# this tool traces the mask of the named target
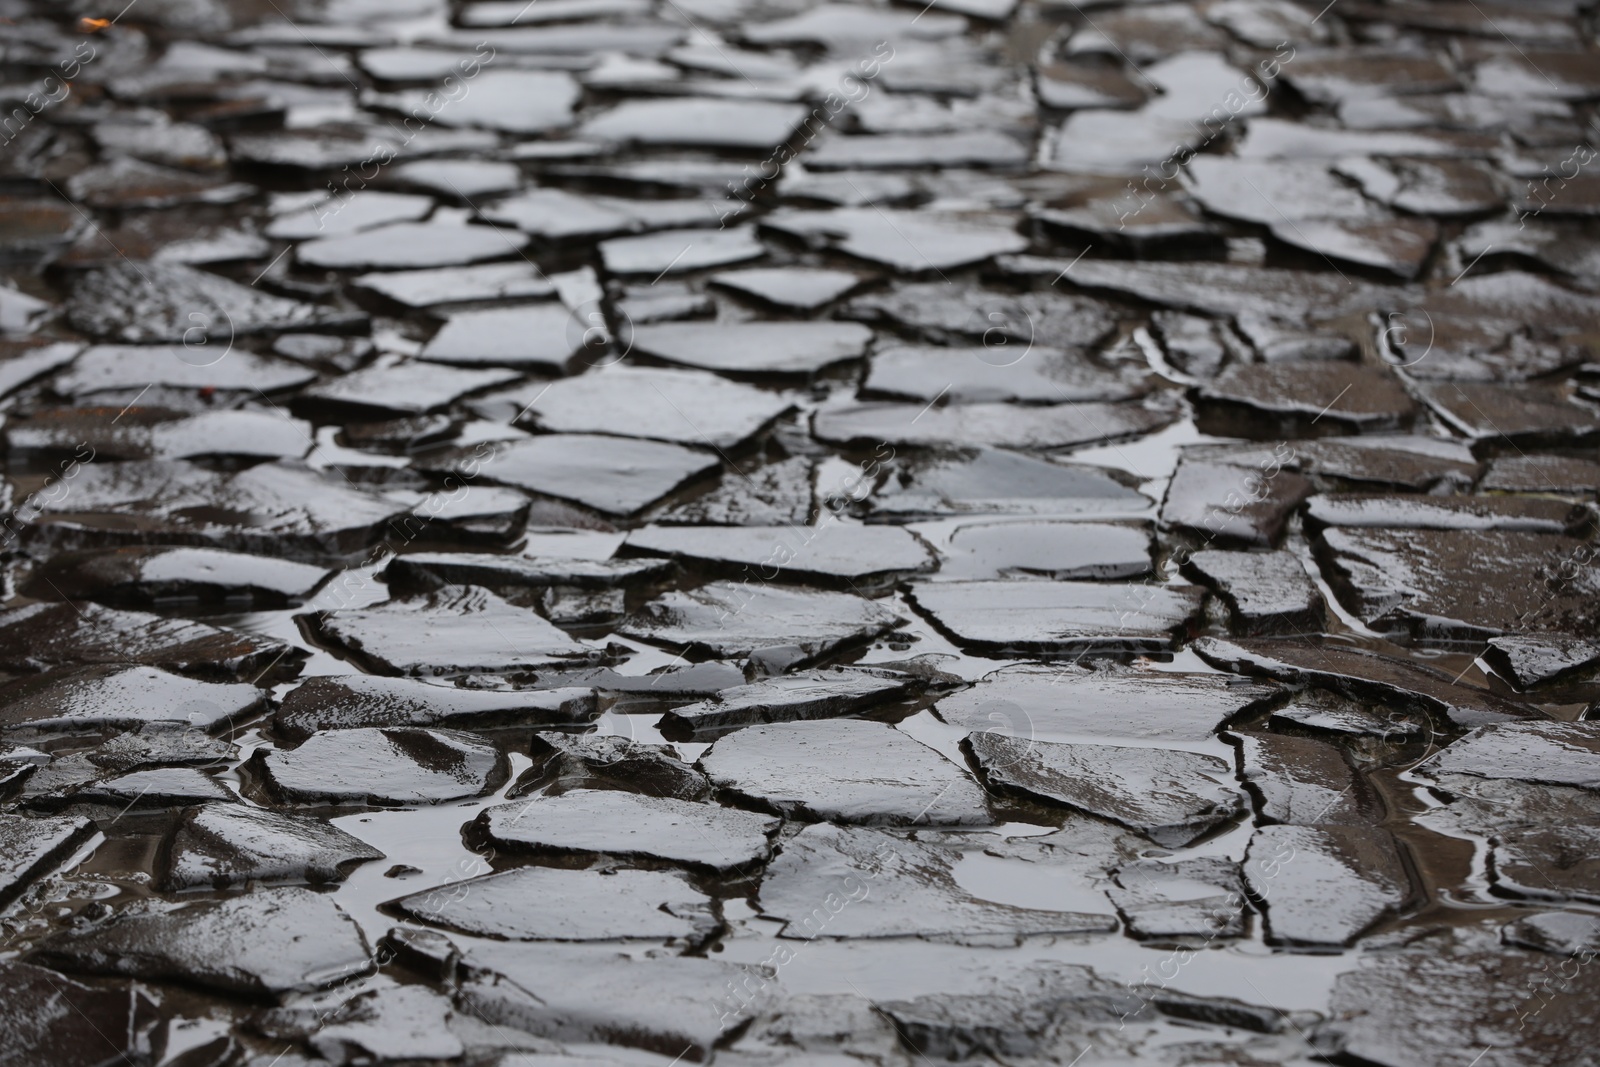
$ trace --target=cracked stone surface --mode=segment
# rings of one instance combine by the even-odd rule
[[[124,8],[0,1],[0,975],[0,1062],[92,1067],[603,1064],[1194,1064],[1542,1067],[1591,1064],[1600,810],[1600,193],[1595,136],[1600,69],[1595,0],[931,0],[228,0],[140,0]]]

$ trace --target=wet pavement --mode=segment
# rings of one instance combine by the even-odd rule
[[[0,506],[0,1063],[148,1067],[1050,1064],[1594,1065],[1600,989],[1600,149],[1600,17],[1587,0],[937,0],[896,4],[697,0],[0,0]]]

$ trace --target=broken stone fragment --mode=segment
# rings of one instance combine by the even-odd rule
[[[707,799],[712,789],[704,773],[680,760],[674,748],[634,741],[620,736],[594,734],[576,735],[551,731],[534,734],[531,751],[536,763],[508,792],[507,797],[519,797],[550,783],[563,790],[573,788],[602,788],[621,789],[646,795],[685,800]]]
[[[498,848],[554,855],[593,855],[663,861],[724,872],[758,864],[770,853],[770,836],[782,822],[774,817],[713,805],[608,789],[580,789],[485,809],[471,828]]]
[[[163,885],[170,890],[210,887],[221,889],[257,884],[342,881],[357,864],[384,858],[383,853],[321,819],[311,816],[287,814],[240,804],[209,804],[187,810],[166,844]]]
[[[1115,924],[1111,915],[1013,906],[976,897],[959,884],[954,870],[962,856],[961,850],[880,830],[818,823],[783,841],[780,854],[769,864],[759,893],[762,914],[786,922],[780,936],[790,939],[920,937],[944,940],[999,938],[1009,941],[1031,935],[1111,931]]]
[[[0,815],[0,907],[9,906],[34,882],[56,870],[98,834],[94,823],[85,818],[64,816],[35,818],[18,815]]]
[[[703,942],[720,926],[710,901],[679,876],[666,872],[635,870],[596,871],[540,867],[523,867],[449,883],[393,901],[391,906],[414,919],[470,934],[516,941],[605,941],[628,940]]]
[[[1127,826],[1168,847],[1183,847],[1233,819],[1244,809],[1244,798],[1235,785],[1231,766],[1215,756],[1169,749],[1047,742],[995,733],[971,733],[961,744],[991,788],[1075,809]]]
[[[220,684],[193,679],[145,666],[107,665],[71,670],[54,671],[14,683],[0,691],[0,729],[10,734],[90,733],[109,729],[130,730],[153,724],[171,724],[201,730],[212,730],[248,716],[265,706],[265,691],[248,684]]]
[[[698,763],[722,793],[794,818],[880,825],[988,825],[991,821],[983,791],[963,770],[927,746],[885,724],[859,720],[823,720],[752,726],[718,739]]]
[[[1245,875],[1252,895],[1265,904],[1268,939],[1277,943],[1336,946],[1349,944],[1383,918],[1397,913],[1412,897],[1411,883],[1396,845],[1388,831],[1372,827],[1271,825],[1259,828],[1252,837],[1245,861]]]
[[[1383,820],[1382,802],[1337,746],[1318,740],[1250,730],[1234,730],[1228,735],[1240,745],[1241,777],[1257,799],[1259,815],[1264,822],[1304,825],[1375,825]]]
[[[1122,652],[1161,652],[1174,647],[1179,632],[1199,608],[1200,592],[1195,588],[1036,580],[920,582],[912,587],[908,598],[960,643],[983,654],[1060,656]]]
[[[1218,857],[1199,857],[1171,862],[1144,860],[1119,868],[1108,891],[1131,935],[1141,938],[1196,937],[1213,938],[1242,936],[1245,928],[1243,883],[1238,863]]]
[[[461,731],[400,727],[332,730],[315,733],[294,749],[258,748],[250,764],[271,794],[289,803],[305,804],[396,805],[431,804],[482,795],[493,790],[506,779],[507,763],[500,750],[477,735]]]
[[[1224,597],[1230,607],[1236,632],[1254,635],[1277,633],[1295,634],[1320,630],[1323,623],[1323,605],[1320,592],[1296,557],[1288,551],[1258,552],[1251,553],[1204,550],[1189,554],[1186,566]]]
[[[360,674],[311,678],[285,695],[273,719],[273,726],[290,740],[303,740],[318,731],[371,727],[447,727],[461,729],[486,729],[588,722],[598,713],[597,695],[593,689],[574,687],[540,690],[477,690],[407,678],[389,678]]]
[[[263,888],[249,895],[177,904],[152,899],[133,903],[100,922],[58,932],[42,942],[30,958],[68,971],[186,982],[242,996],[275,998],[329,987],[372,970],[371,952],[359,926],[329,897],[305,888]]]

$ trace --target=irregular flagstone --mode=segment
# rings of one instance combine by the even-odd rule
[[[983,449],[961,452],[934,453],[896,462],[893,474],[874,490],[868,504],[874,517],[889,519],[974,514],[1090,514],[1123,511],[1142,511],[1150,501],[1096,468],[1072,466],[1001,449]]]
[[[571,125],[582,90],[570,74],[559,71],[485,69],[472,80],[469,92],[439,110],[434,119],[446,125],[486,128],[524,135],[541,133]],[[430,92],[426,90],[409,90],[375,96],[373,102],[407,113],[426,107]]]
[[[214,683],[175,675],[152,667],[121,664],[97,666],[53,672],[11,684],[0,692],[0,728],[9,733],[87,733],[110,729],[133,729],[147,724],[174,723],[206,731],[244,718],[266,706],[267,693],[253,685]]]
[[[1328,438],[1294,443],[1294,458],[1303,471],[1356,483],[1371,483],[1417,491],[1431,491],[1437,489],[1465,489],[1478,477],[1480,466],[1469,448],[1461,443],[1411,435],[1380,435],[1358,437]]]
[[[312,447],[311,424],[273,412],[242,410],[207,412],[192,415],[157,407],[129,407],[109,422],[103,409],[52,409],[9,421],[4,434],[7,451],[17,459],[81,456],[87,451],[97,460],[183,459],[201,457],[235,457],[261,459],[300,458]]]
[[[769,864],[760,889],[759,906],[763,915],[786,922],[779,936],[790,939],[919,937],[945,939],[1107,932],[1115,927],[1111,915],[1018,907],[977,898],[962,887],[954,874],[961,851],[873,829],[818,823],[783,841],[781,853]]]
[[[1161,523],[1202,537],[1205,544],[1241,544],[1252,547],[1269,548],[1282,538],[1290,515],[1313,491],[1312,481],[1273,462],[1269,466],[1183,457],[1171,480],[1161,507]]]
[[[444,727],[477,729],[589,722],[598,712],[596,691],[590,688],[572,687],[532,691],[485,691],[431,683],[415,678],[391,678],[360,674],[311,678],[285,695],[272,721],[275,728],[291,740],[302,740],[319,731],[371,727]]]
[[[555,294],[554,286],[535,265],[519,260],[473,266],[373,272],[360,275],[350,281],[354,287],[372,292],[409,308],[429,308],[480,301],[525,300],[547,297]]]
[[[526,235],[500,228],[443,222],[393,223],[349,235],[318,238],[296,244],[295,259],[307,267],[338,270],[390,270],[432,268],[468,264],[516,255],[529,240]]]
[[[630,533],[624,545],[635,551],[728,568],[762,580],[819,578],[850,582],[878,581],[933,569],[938,565],[934,553],[925,542],[902,528],[827,522],[817,526],[647,527]]]
[[[1540,455],[1499,457],[1492,459],[1481,483],[1481,490],[1512,492],[1547,492],[1592,497],[1600,490],[1600,462],[1565,456]]]
[[[603,433],[727,449],[736,448],[792,407],[791,398],[731,382],[712,374],[618,365],[542,386],[522,418],[544,431],[558,433]]]
[[[196,345],[92,345],[50,380],[54,391],[74,399],[89,397],[96,393],[143,389],[152,384],[176,389],[278,392],[307,384],[315,379],[316,372],[290,361],[243,351],[228,350],[224,358],[225,339],[201,344],[198,335],[193,335]]]
[[[282,661],[294,667],[306,653],[287,644],[240,631],[224,629],[192,621],[103,607],[97,604],[37,603],[0,613],[0,666],[13,671],[37,671],[59,665],[137,663],[180,673],[209,677],[255,678]]]
[[[1142,938],[1190,937],[1238,937],[1245,932],[1243,883],[1238,863],[1218,857],[1201,857],[1173,862],[1144,860],[1119,868],[1108,893],[1133,935]]]
[[[422,360],[456,366],[506,365],[521,370],[561,371],[582,345],[586,327],[563,305],[554,301],[499,308],[461,310],[448,315],[446,322],[421,351]]]
[[[314,470],[296,462],[262,463],[235,474],[221,473],[178,460],[86,466],[73,481],[73,492],[47,507],[29,532],[52,547],[83,548],[148,543],[200,545],[235,551],[254,551],[281,558],[324,561],[360,551],[381,538],[387,525],[405,515],[408,507],[392,497],[360,489],[336,472]]]
[[[1271,825],[1255,830],[1245,860],[1245,873],[1252,895],[1265,902],[1268,939],[1280,943],[1335,946],[1349,944],[1383,917],[1392,916],[1411,899],[1410,881],[1393,839],[1386,830],[1371,827]]]
[[[819,657],[845,644],[867,640],[899,625],[903,620],[889,609],[872,600],[849,593],[799,590],[762,583],[713,582],[690,591],[672,590],[656,598],[618,628],[623,635],[689,649],[701,649],[720,657],[747,656],[757,652],[767,659],[783,659],[790,663]]]
[[[782,822],[778,818],[719,806],[607,789],[580,789],[486,809],[472,827],[498,848],[561,855],[594,855],[665,861],[725,872],[762,862],[770,853],[770,836]]]
[[[1095,580],[1129,578],[1151,573],[1151,538],[1147,528],[1086,522],[1012,521],[961,526],[951,536],[942,570],[952,577],[987,578],[1041,576],[1064,580]]]
[[[396,805],[429,804],[482,795],[498,787],[507,777],[506,759],[496,747],[476,735],[462,731],[409,728],[360,728],[317,732],[293,750],[259,748],[251,761],[273,795],[289,803],[311,804]]]
[[[140,900],[99,923],[53,934],[29,958],[69,971],[182,981],[249,997],[276,997],[326,988],[372,970],[371,952],[360,928],[330,897],[301,887],[262,889],[250,895],[176,905],[161,900]]]
[[[1558,534],[1498,530],[1332,529],[1324,530],[1317,544],[1330,584],[1349,609],[1376,630],[1407,634],[1419,641],[1477,641],[1519,631],[1566,631],[1575,636],[1593,632],[1600,621],[1595,595],[1600,588],[1600,576],[1590,568],[1561,581],[1580,543]]]
[[[749,268],[718,273],[709,279],[711,283],[778,306],[799,310],[814,311],[839,298],[859,286],[863,280],[861,276],[851,272],[819,268],[795,267]]]
[[[1587,1054],[1587,1041],[1581,1036],[1595,1026],[1596,971],[1582,966],[1572,976],[1551,977],[1548,955],[1506,949],[1471,930],[1433,937],[1414,947],[1370,954],[1355,969],[1340,976],[1334,986],[1327,1019],[1312,1032],[1318,1046],[1385,1067],[1444,1067],[1459,1060],[1466,1034],[1482,1067],[1527,1067],[1543,1063],[1580,1063]]]
[[[1000,403],[955,404],[943,407],[885,402],[867,402],[819,410],[812,419],[813,435],[831,444],[902,445],[928,447],[990,447],[1024,449],[1053,449],[1114,440],[1153,431],[1173,421],[1173,413],[1131,403],[1084,403],[1021,407]]]
[[[1299,633],[1322,629],[1324,608],[1320,592],[1297,558],[1288,551],[1256,552],[1231,552],[1216,550],[1203,550],[1189,554],[1186,568],[1220,593],[1229,605],[1236,630],[1246,634]]]
[[[1530,688],[1600,664],[1600,641],[1560,634],[1547,633],[1530,635],[1506,635],[1492,638],[1485,656],[1499,674],[1510,679],[1520,689]]]
[[[585,434],[540,435],[496,450],[486,459],[462,456],[459,461],[448,456],[430,463],[430,468],[444,472],[474,470],[488,479],[560,499],[570,500],[610,515],[631,515],[690,481],[720,467],[716,455],[667,443]]]
[[[1108,670],[1088,671],[1023,665],[1006,667],[987,675],[972,687],[941,699],[934,708],[941,720],[966,730],[1024,738],[1146,739],[1180,743],[1207,742],[1227,720],[1258,707],[1281,691],[1275,686],[1216,674]]]
[[[1055,291],[1019,293],[983,288],[943,279],[930,282],[900,284],[889,289],[870,292],[851,301],[844,310],[846,317],[883,325],[893,325],[928,342],[957,348],[974,344],[986,349],[980,357],[996,372],[1008,364],[1021,365],[1018,357],[1031,358],[1031,345],[1070,351],[1097,349],[1117,330],[1117,309],[1094,298]]]
[[[28,889],[30,885],[58,869],[98,835],[96,825],[87,818],[66,816],[37,818],[7,814],[0,816],[0,907],[7,907]]]
[[[1532,722],[1482,725],[1415,767],[1414,772],[1425,777],[1465,775],[1489,779],[1509,779],[1526,782],[1600,789],[1600,723]]]
[[[642,236],[617,237],[599,243],[602,264],[609,273],[622,275],[648,275],[656,279],[665,274],[679,274],[758,259],[766,254],[766,248],[757,238],[752,227],[734,227],[726,229],[710,230],[689,229],[669,230]]]
[[[698,763],[719,789],[734,797],[792,817],[877,825],[985,825],[991,822],[982,790],[958,767],[933,750],[884,724],[857,720],[828,720],[752,726],[719,739]]]
[[[720,925],[708,901],[679,876],[665,872],[630,870],[606,872],[539,867],[524,867],[451,883],[392,901],[392,906],[414,919],[471,934],[518,941],[609,941],[614,940],[703,941]]]
[[[395,557],[385,569],[384,580],[392,585],[426,589],[446,585],[473,585],[514,588],[537,588],[555,586],[600,589],[610,589],[669,577],[674,572],[671,562],[647,559],[617,559],[595,560],[549,556],[512,556],[490,553],[441,552],[437,553],[410,553]]]
[[[112,775],[35,797],[31,803],[46,810],[65,809],[83,810],[80,805],[108,807],[114,812],[184,807],[212,802],[232,802],[238,799],[222,782],[198,769],[187,767],[169,767],[134,771],[126,774]]]
[[[982,262],[1000,254],[1020,252],[1027,247],[1027,240],[1015,231],[1013,219],[1003,214],[886,210],[867,207],[850,207],[827,212],[784,209],[765,216],[761,224],[782,233],[908,274],[947,270]]]
[[[1492,495],[1444,497],[1350,493],[1324,493],[1308,499],[1306,515],[1314,524],[1343,527],[1402,527],[1411,530],[1438,530],[1509,531],[1550,533],[1577,533],[1589,520],[1590,512],[1580,505],[1545,498]]]
[[[916,685],[911,677],[864,671],[802,671],[723,690],[710,699],[672,709],[662,717],[662,729],[704,735],[756,724],[842,717],[895,701],[909,694]]]
[[[1302,728],[1336,734],[1373,737],[1387,740],[1406,741],[1424,736],[1432,730],[1419,713],[1405,709],[1356,702],[1323,690],[1309,689],[1295,694],[1289,702],[1273,710],[1269,721],[1272,725]]]
[[[1297,640],[1234,639],[1201,638],[1192,646],[1203,659],[1220,669],[1263,675],[1293,683],[1310,682],[1359,697],[1368,696],[1382,701],[1399,700],[1443,715],[1459,727],[1540,717],[1532,708],[1478,689],[1454,683],[1448,675],[1411,662],[1404,662],[1362,650]]]
[[[1492,847],[1492,868],[1494,885],[1502,891],[1516,896],[1590,903],[1600,903],[1600,832],[1590,825],[1508,828],[1499,834]]]
[[[1500,931],[1504,943],[1565,955],[1578,955],[1600,949],[1600,919],[1590,914],[1564,911],[1535,914],[1509,924]]]
[[[1576,402],[1570,389],[1562,386],[1532,385],[1513,387],[1499,384],[1448,381],[1421,384],[1418,389],[1424,401],[1450,426],[1474,441],[1504,441],[1516,446],[1547,442],[1563,444],[1592,442],[1600,432],[1600,414]]]
[[[457,1020],[448,998],[423,986],[404,985],[373,989],[353,997],[331,1010],[314,1008],[278,1008],[257,1017],[253,1025],[268,1036],[285,1041],[305,1041],[326,1061],[344,1062],[365,1057],[379,1060],[417,1058],[459,1059],[466,1047],[451,1025]]]
[[[1214,756],[1164,749],[1045,742],[997,733],[979,732],[968,734],[962,745],[991,788],[1059,804],[1105,818],[1131,828],[1170,848],[1188,844],[1238,816],[1244,805],[1228,764]]]
[[[493,1024],[571,1043],[608,1042],[670,1056],[684,1053],[704,1062],[725,1033],[744,1023],[746,1005],[755,1012],[778,998],[768,988],[770,973],[708,958],[673,956],[634,958],[604,948],[476,942],[462,953],[461,964],[464,980],[458,997],[466,1010]]]
[[[313,327],[364,325],[366,315],[278,297],[185,264],[148,262],[137,266],[130,261],[119,261],[76,277],[65,314],[74,327],[95,338],[132,344],[182,343],[193,363],[204,365],[218,362],[235,338],[255,333]]]
[[[303,391],[299,394],[301,401],[351,412],[417,415],[443,408],[465,395],[515,380],[517,373],[509,369],[470,369],[450,367],[417,360],[408,360],[399,363],[366,367]]]
[[[445,677],[479,673],[504,673],[598,660],[603,652],[577,641],[530,609],[519,607],[483,589],[469,586],[449,586],[438,592],[414,599],[388,601],[366,609],[337,611],[303,617],[319,639],[376,672],[392,675]]]
[[[592,734],[580,735],[550,731],[534,734],[532,748],[535,764],[506,795],[516,797],[551,783],[562,789],[621,789],[650,796],[681,800],[705,800],[711,794],[711,785],[704,773],[679,759],[676,750],[668,746],[648,744],[620,736]]]
[[[0,1017],[0,1053],[13,1058],[24,1056],[59,1067],[102,1067],[107,1063],[134,1062],[147,1051],[160,1017],[155,1002],[138,986],[107,987],[83,985],[54,971],[10,959],[0,963],[0,982],[6,990],[6,1010]]]
[[[1408,425],[1417,406],[1392,375],[1363,365],[1338,361],[1300,363],[1235,365],[1197,389],[1202,424],[1206,421],[1207,405],[1216,409],[1218,426],[1227,418],[1253,418],[1282,433],[1342,430],[1357,432],[1392,430]]]
[[[896,346],[882,347],[873,355],[861,395],[921,400],[930,403],[945,397],[952,403],[1020,401],[1034,403],[1129,400],[1145,394],[1147,387],[1135,376],[1110,370],[1091,362],[1084,354],[1065,350],[1017,346],[1013,354],[1010,342],[989,347],[965,348]]]
[[[257,883],[306,882],[317,883],[342,881],[357,864],[385,858],[382,852],[320,819],[309,816],[285,814],[238,804],[215,804],[189,809],[175,829],[166,847],[162,885],[170,891],[204,887],[223,889]]]
[[[147,607],[179,601],[215,602],[244,600],[258,606],[291,606],[302,602],[329,576],[329,569],[291,561],[201,548],[151,546],[76,553],[59,553],[36,572],[36,580],[54,587],[60,596]]]
[[[766,101],[677,98],[627,101],[579,126],[578,136],[596,140],[732,148],[768,149],[785,142],[807,116],[804,106]]]
[[[719,484],[705,492],[673,504],[651,516],[653,522],[663,525],[803,526],[810,522],[814,508],[814,461],[803,455],[752,469],[741,464],[741,472],[725,474]]]
[[[913,586],[907,597],[960,643],[986,653],[1056,655],[1091,652],[1160,651],[1174,647],[1178,634],[1199,608],[1200,592],[1191,588],[1033,580],[921,582]]]
[[[1259,800],[1258,812],[1265,822],[1301,825],[1373,825],[1382,821],[1383,807],[1377,796],[1345,758],[1338,746],[1311,739],[1250,730],[1229,731],[1240,746],[1240,776]]]
[[[837,362],[860,358],[873,333],[861,324],[832,322],[751,322],[727,323],[663,323],[638,327],[631,335],[634,350],[670,362],[724,373],[798,375],[814,373]]]

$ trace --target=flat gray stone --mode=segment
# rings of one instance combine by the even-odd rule
[[[321,883],[342,881],[357,864],[385,858],[383,852],[316,817],[287,814],[240,804],[211,804],[188,810],[172,834],[165,853],[163,886],[170,891],[204,887],[222,889],[272,883]]]
[[[109,665],[49,673],[15,683],[0,692],[0,730],[10,733],[23,731],[37,733],[86,733],[109,729],[131,729],[151,723],[176,723],[202,730],[213,729],[256,712],[265,704],[265,691],[249,684],[218,684],[184,677],[148,666]]]
[[[449,585],[439,592],[415,599],[387,601],[366,609],[336,611],[308,618],[321,640],[369,669],[389,675],[438,677],[530,671],[563,664],[578,664],[599,658],[598,651],[575,640],[530,609],[519,607],[479,587]]]
[[[462,729],[488,729],[588,722],[598,713],[597,695],[592,688],[570,687],[542,690],[504,691],[475,690],[410,678],[392,678],[359,674],[311,678],[285,695],[272,721],[275,729],[292,740],[302,740],[319,731],[371,727],[448,727]]]
[[[702,649],[724,659],[760,653],[769,662],[791,664],[820,657],[845,644],[864,641],[888,631],[903,622],[899,616],[877,602],[851,593],[796,589],[763,583],[712,582],[691,591],[669,590],[646,605],[638,615],[629,618],[618,629],[624,635],[683,648]]]
[[[683,730],[703,736],[751,725],[841,717],[901,698],[913,689],[912,678],[862,671],[801,671],[726,689],[709,699],[671,709],[662,719],[662,729]]]
[[[934,750],[884,724],[857,720],[827,720],[752,726],[719,739],[698,763],[720,790],[767,809],[797,818],[877,825],[986,825],[991,822],[982,789],[962,770]]]
[[[1016,665],[992,672],[972,687],[940,699],[934,710],[943,721],[970,731],[999,732],[1013,737],[1055,739],[1152,740],[1181,743],[1209,741],[1226,721],[1269,700],[1281,691],[1275,686],[1224,675],[1159,671],[1057,669],[1034,665]]]
[[[6,814],[0,816],[0,906],[8,906],[34,883],[60,867],[98,834],[95,823],[83,817],[30,817]]]
[[[292,804],[409,805],[440,803],[488,793],[506,778],[505,758],[496,747],[476,735],[464,732],[413,728],[364,728],[318,732],[292,750],[258,749],[252,761],[274,795]]]
[[[52,935],[31,956],[39,962],[69,971],[187,982],[215,990],[255,997],[277,997],[326,989],[372,970],[371,952],[359,926],[328,896],[307,889],[287,887],[259,890],[249,895],[175,905],[161,900],[136,901],[102,922]]]
[[[1381,919],[1395,914],[1411,897],[1410,881],[1390,833],[1373,827],[1271,825],[1256,829],[1247,852],[1244,871],[1253,896],[1266,902],[1267,939],[1276,943],[1334,946],[1347,945]]]
[[[774,817],[719,806],[607,789],[578,789],[484,810],[474,827],[498,848],[562,855],[595,855],[658,860],[724,872],[762,862],[771,852],[770,836],[782,822]]]
[[[391,905],[416,920],[474,935],[518,941],[702,941],[716,930],[718,923],[709,901],[678,875],[658,871],[626,870],[607,872],[540,867],[523,867],[455,882],[397,899]]]
[[[1244,808],[1244,798],[1235,786],[1232,768],[1217,757],[1179,750],[1036,741],[1031,738],[981,732],[968,734],[962,745],[991,788],[1069,807],[1122,824],[1169,848],[1184,846],[1235,818]]]
[[[735,527],[651,526],[630,533],[625,545],[635,551],[734,569],[746,577],[763,581],[780,578],[787,580],[826,579],[842,582],[875,582],[934,569],[938,562],[929,545],[901,527],[856,525],[829,521],[816,526],[739,526]]]
[[[825,321],[809,322],[751,322],[669,322],[637,327],[632,334],[632,346],[641,353],[670,362],[712,371],[753,375],[809,375],[837,363],[862,357],[873,332],[860,324]]]
[[[763,915],[786,922],[779,936],[798,940],[916,937],[944,940],[968,938],[1021,938],[1033,935],[1110,932],[1116,925],[1111,915],[1019,907],[981,899],[962,888],[954,873],[962,851],[873,829],[818,823],[783,841],[781,853],[769,865],[761,885],[759,906]]]
[[[1097,652],[1159,652],[1173,647],[1184,624],[1199,609],[1199,590],[1188,588],[1036,580],[920,582],[912,586],[908,599],[963,645],[985,653],[1061,656]]]

